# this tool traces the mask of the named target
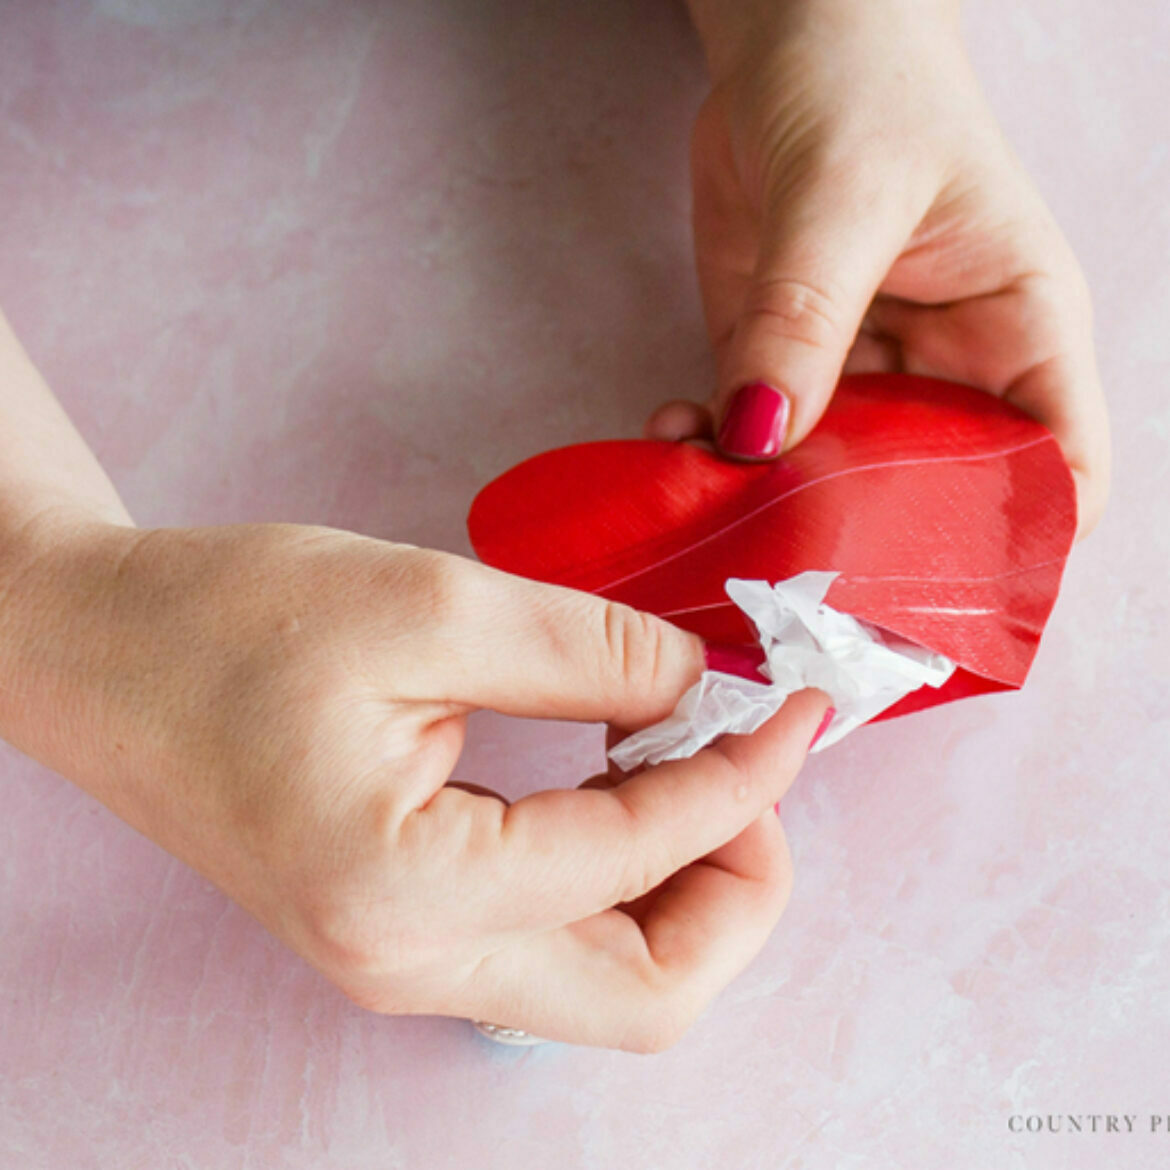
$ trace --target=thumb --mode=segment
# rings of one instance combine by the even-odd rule
[[[409,654],[408,698],[452,701],[519,717],[603,721],[627,729],[645,726],[668,715],[687,688],[697,681],[706,663],[702,639],[656,616],[585,592],[520,577],[454,555],[427,551],[442,582],[428,591],[440,597],[441,620],[415,630]]]
[[[726,454],[749,459],[769,458],[795,445],[808,434],[826,408],[867,308],[912,231],[905,206],[897,207],[891,197],[880,192],[863,201],[849,185],[829,192],[819,183],[802,192],[794,202],[774,200],[764,215],[757,259],[737,322],[718,356],[719,386],[710,408],[719,422],[717,444]]]

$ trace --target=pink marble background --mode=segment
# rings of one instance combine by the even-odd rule
[[[765,950],[677,1049],[654,1059],[557,1045],[521,1052],[494,1047],[458,1020],[380,1018],[355,1008],[206,883],[58,777],[5,748],[0,751],[0,1158],[4,1170],[495,1167],[1088,1168],[1170,1165],[1170,1135],[1148,1135],[1149,1114],[1170,1115],[1169,606],[1170,377],[1170,8],[1147,0],[985,0],[968,11],[970,44],[995,106],[1079,251],[1096,292],[1100,353],[1117,429],[1117,486],[1105,525],[1075,555],[1031,683],[1019,696],[984,698],[863,731],[809,764],[784,804],[798,872],[790,909]],[[690,120],[704,91],[701,62],[680,8],[669,2],[190,0],[26,1],[0,5],[0,301],[143,525],[278,519],[320,522],[465,552],[464,512],[477,487],[518,459],[553,444],[636,433],[645,412],[667,395],[704,395],[710,377],[689,253],[686,148]],[[601,757],[600,730],[477,717],[460,773],[518,790],[579,780]],[[1137,1113],[1138,1134],[1011,1135],[1009,1116]]]

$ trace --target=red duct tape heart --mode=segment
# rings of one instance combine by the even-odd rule
[[[602,441],[564,447],[529,458],[488,484],[474,499],[467,522],[472,545],[484,562],[513,573],[591,592],[649,611],[714,641],[755,644],[754,631],[722,589],[727,577],[777,581],[807,570],[838,570],[826,604],[949,657],[959,666],[945,687],[914,692],[881,717],[988,691],[1022,686],[1056,597],[1077,521],[1073,480],[1054,438],[1040,423],[988,393],[938,380],[901,375],[859,375],[844,378],[820,423],[800,445],[781,459],[764,463],[734,462],[696,444],[633,440]]]

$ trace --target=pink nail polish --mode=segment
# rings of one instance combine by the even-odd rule
[[[818,742],[829,726],[836,714],[836,709],[830,706],[824,714],[814,734],[810,743],[810,750]]]
[[[776,389],[761,382],[746,385],[737,391],[730,403],[718,435],[718,445],[727,454],[748,458],[767,458],[779,453],[786,433],[789,414],[789,402],[786,396]]]
[[[780,802],[777,802],[774,806],[774,811],[777,816],[781,815],[780,814]]]
[[[735,675],[753,681],[768,683],[769,679],[758,671],[757,667],[767,659],[761,646],[704,642],[704,655],[707,669]]]

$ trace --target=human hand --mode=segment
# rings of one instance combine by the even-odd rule
[[[35,528],[23,557],[4,561],[0,654],[5,678],[20,680],[19,701],[0,704],[0,734],[78,783],[133,826],[210,879],[359,1003],[375,1011],[481,1017],[550,1038],[648,1051],[669,1046],[759,949],[784,907],[791,884],[790,859],[775,805],[797,772],[826,704],[819,692],[803,692],[752,736],[729,736],[688,760],[593,779],[587,788],[539,792],[515,801],[446,783],[461,751],[467,713],[485,706],[510,715],[608,721],[613,736],[664,717],[704,667],[702,641],[666,622],[593,596],[514,577],[458,557],[327,529],[281,525],[145,530],[75,521],[53,512]]]
[[[692,143],[695,250],[705,313],[717,364],[717,389],[706,407],[676,402],[660,407],[646,424],[648,438],[717,437],[723,451],[741,457],[770,457],[796,444],[813,428],[844,372],[901,371],[968,383],[1015,403],[1054,431],[1077,482],[1080,536],[1094,525],[1103,511],[1109,480],[1108,420],[1094,356],[1089,295],[1080,268],[1050,213],[1001,135],[961,47],[956,4],[946,0],[742,0],[689,0],[709,58],[715,85],[697,120]]]

